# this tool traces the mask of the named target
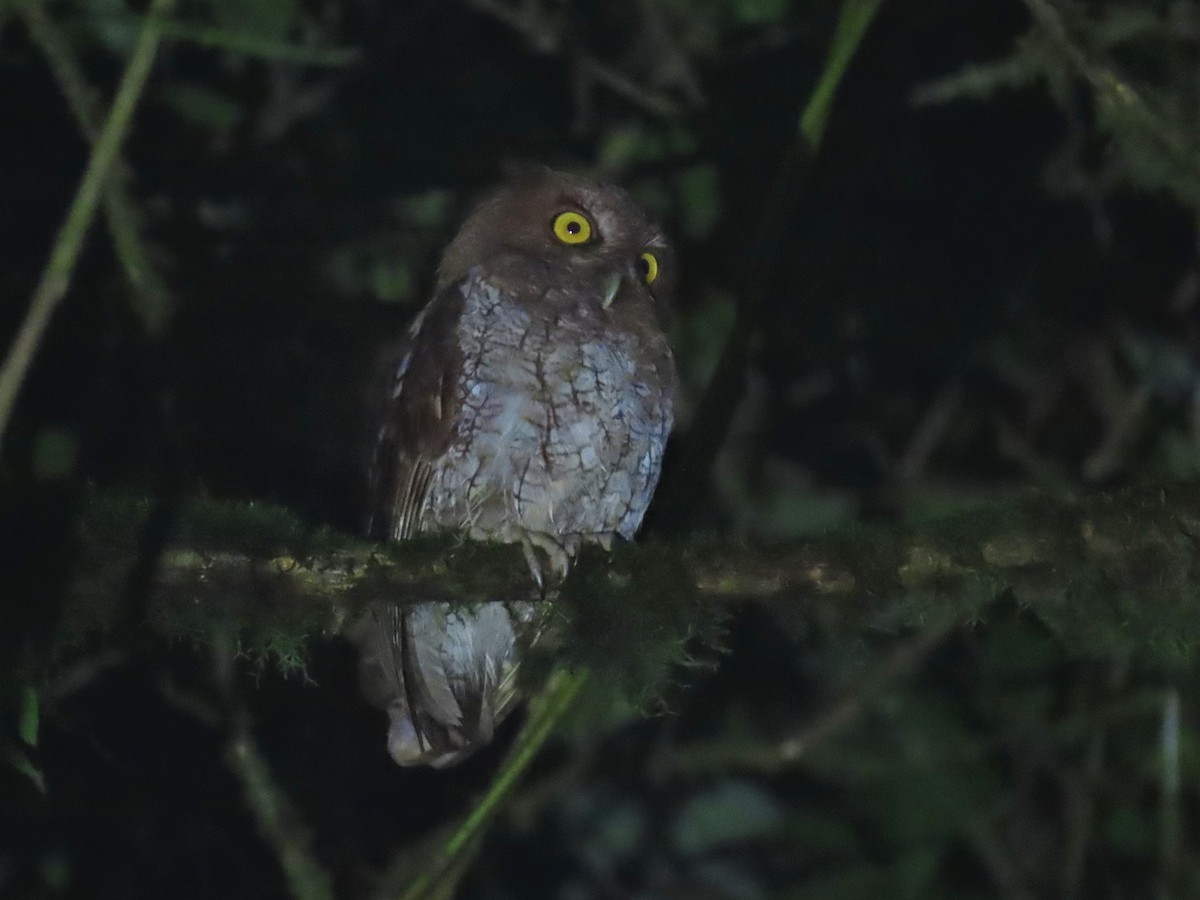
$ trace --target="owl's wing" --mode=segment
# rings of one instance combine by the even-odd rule
[[[377,428],[370,470],[368,534],[375,539],[406,539],[419,532],[421,515],[436,463],[451,441],[459,406],[458,380],[462,362],[456,327],[463,308],[462,284],[452,284],[441,291],[415,319],[392,370],[394,375],[376,405]]]

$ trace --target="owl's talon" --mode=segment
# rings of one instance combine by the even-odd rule
[[[523,536],[520,541],[525,560],[540,594],[544,595],[545,591],[545,584],[540,562],[534,549],[534,545],[528,536]]]
[[[519,538],[529,569],[543,596],[550,590],[562,583],[568,575],[580,545],[580,537],[573,535],[555,537],[541,532],[523,532]],[[553,583],[547,582],[541,560],[536,551],[543,553],[549,566],[550,573],[554,576]]]

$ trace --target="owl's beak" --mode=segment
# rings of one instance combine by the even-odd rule
[[[601,302],[602,308],[607,310],[611,306],[621,289],[624,278],[623,273],[619,271],[612,271],[603,284],[603,288],[601,296]]]

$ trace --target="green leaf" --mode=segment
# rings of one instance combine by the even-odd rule
[[[243,116],[240,104],[217,91],[199,84],[189,83],[179,83],[166,88],[162,93],[162,97],[175,111],[184,120],[211,130],[224,130],[235,126]]]
[[[795,813],[789,814],[778,830],[779,837],[792,845],[804,847],[807,852],[815,854],[834,852],[847,852],[857,846],[858,838],[853,828],[843,817],[810,810],[801,810]]]
[[[645,808],[633,802],[623,802],[604,811],[594,823],[588,835],[588,844],[589,852],[599,852],[609,858],[627,856],[635,853],[644,840],[647,825]]]
[[[752,782],[741,780],[727,780],[717,783],[713,788],[690,799],[679,814],[672,826],[673,845],[685,854],[699,855],[720,846],[762,837],[774,831],[783,820],[783,812],[776,800],[762,787]]]
[[[857,868],[848,868],[826,874],[819,874],[806,880],[801,888],[783,895],[787,900],[859,900],[888,897],[888,880],[883,872],[874,867],[864,865]]]
[[[38,868],[45,884],[53,893],[61,894],[67,891],[71,885],[72,868],[70,856],[65,849],[51,849],[44,852],[38,861]]]
[[[276,40],[285,39],[297,20],[297,4],[294,0],[213,0],[207,0],[214,19],[231,33],[242,36],[254,36]]]
[[[31,687],[27,687],[22,690],[21,706],[18,724],[18,733],[21,740],[30,747],[37,747],[40,730],[40,702],[36,691]]]
[[[275,62],[288,62],[327,67],[341,67],[350,65],[358,61],[361,54],[358,48],[323,48],[303,46],[253,32],[240,32],[177,21],[168,21],[163,24],[162,32],[166,37],[190,41],[197,44],[243,55],[252,56]]]
[[[747,25],[761,25],[774,24],[781,20],[790,7],[790,0],[737,0],[733,7],[735,20],[738,24]]]
[[[1108,815],[1104,827],[1105,838],[1120,852],[1135,857],[1151,853],[1157,845],[1157,831],[1154,824],[1145,812],[1128,801],[1114,807]]]
[[[913,92],[911,99],[912,104],[917,107],[943,104],[961,99],[976,100],[986,100],[1003,90],[1015,90],[1033,85],[1043,74],[1044,68],[1025,54],[1018,54],[993,63],[969,65],[957,73],[919,85]]]
[[[49,428],[38,433],[34,440],[31,457],[31,466],[34,477],[40,481],[56,481],[69,477],[75,472],[78,454],[78,439],[74,429],[58,428]]]
[[[846,70],[883,0],[843,0],[838,22],[836,26],[827,60],[819,80],[800,118],[799,128],[811,151],[820,145],[834,98]]]
[[[400,259],[381,259],[375,259],[371,272],[371,285],[374,296],[382,302],[394,303],[404,301],[413,294],[414,288],[412,273],[407,261]]]
[[[720,207],[717,176],[715,167],[710,165],[700,165],[684,170],[678,177],[681,202],[681,221],[685,235],[692,239],[702,239],[711,234],[719,219]]]
[[[915,900],[926,897],[937,875],[942,853],[937,848],[921,847],[904,854],[892,867],[892,888],[887,895],[898,900]]]
[[[407,224],[430,231],[444,227],[448,221],[454,196],[452,192],[444,189],[431,189],[419,194],[403,198],[395,202],[394,207],[399,218]]]

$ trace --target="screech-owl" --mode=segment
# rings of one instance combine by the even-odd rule
[[[675,374],[662,320],[675,279],[673,253],[664,235],[622,189],[550,170],[525,173],[474,209],[443,254],[432,299],[411,325],[378,421],[372,467],[370,533],[380,539],[404,540],[419,533],[459,531],[473,538],[522,544],[534,578],[544,590],[565,576],[581,544],[633,538],[655,489],[672,420]],[[364,690],[389,716],[388,751],[399,764],[453,765],[486,742],[517,699],[514,681],[522,633],[534,627],[539,612],[533,602],[487,603],[472,611],[437,602],[408,603],[375,608],[360,640]]]

